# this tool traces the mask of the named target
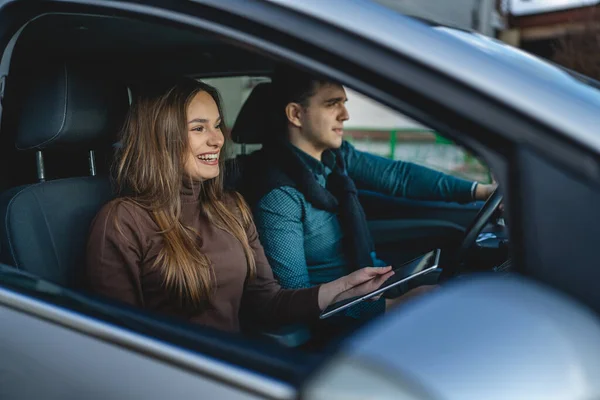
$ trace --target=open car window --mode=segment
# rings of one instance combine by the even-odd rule
[[[223,101],[226,126],[231,129],[249,93],[259,84],[270,81],[269,74],[277,62],[270,57],[250,51],[245,47],[232,46],[230,42],[208,37],[199,32],[137,19],[115,18],[62,14],[49,14],[32,23],[23,33],[14,53],[16,71],[20,65],[26,65],[41,52],[55,61],[90,64],[97,68],[106,68],[106,77],[116,79],[125,84],[132,82],[139,85],[138,68],[144,66],[143,79],[151,79],[154,72],[157,77],[167,72],[177,75],[192,76],[216,87],[220,92]],[[459,147],[441,138],[434,129],[425,126],[372,100],[355,90],[349,89],[349,110],[352,115],[346,126],[346,138],[360,150],[395,160],[415,162],[453,175],[486,182],[488,171]],[[81,298],[76,291],[58,286],[44,286],[45,276],[34,276],[34,280],[17,280],[14,284],[27,283],[29,292],[39,287],[41,296],[58,302],[75,300],[77,304],[99,315],[108,315],[115,307],[103,309],[96,300],[86,303],[85,293]],[[148,60],[156,60],[177,49],[186,54],[189,48],[207,46],[207,53],[196,52],[189,58],[165,57],[155,70],[146,67]],[[126,68],[106,61],[124,54],[125,49],[132,53],[124,61]],[[154,42],[138,46],[138,40],[151,32]],[[11,157],[26,163],[32,160],[11,149]],[[99,49],[89,48],[83,44],[99,42]],[[231,156],[234,157],[242,152],[239,143]],[[257,149],[261,145],[248,145],[247,153]],[[49,171],[55,166],[48,159],[45,166]],[[219,63],[209,64],[206,59],[217,59]],[[56,296],[48,297],[47,287]],[[102,161],[111,163],[110,157]],[[89,155],[83,150],[83,158]]]
[[[394,160],[399,160],[415,163],[461,178],[490,184],[492,180],[489,168],[481,160],[463,147],[448,139],[434,130],[353,90],[347,89],[348,102],[347,106],[350,118],[345,124],[346,139],[350,142],[359,150]]]

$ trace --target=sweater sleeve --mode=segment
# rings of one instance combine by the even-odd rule
[[[248,281],[245,288],[244,297],[245,306],[261,319],[267,322],[280,324],[309,321],[318,317],[321,311],[318,304],[318,294],[320,286],[300,289],[282,289],[278,282],[274,279],[273,273],[265,255],[263,248],[259,241],[255,225],[251,223],[247,230],[248,239],[256,260],[256,277]]]
[[[137,306],[144,307],[140,275],[140,267],[143,251],[143,236],[131,211],[130,206],[122,203],[111,202],[103,207],[92,223],[87,245],[86,260],[86,277],[88,286],[93,292]]]

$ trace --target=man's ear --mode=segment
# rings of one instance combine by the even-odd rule
[[[302,127],[301,118],[303,112],[303,108],[300,104],[291,102],[293,103],[288,103],[285,109],[286,116],[289,123],[290,123],[296,127],[300,128]]]

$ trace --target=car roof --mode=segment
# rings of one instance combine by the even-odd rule
[[[60,62],[68,60],[92,64],[107,71],[111,71],[125,79],[152,78],[162,75],[195,75],[204,77],[221,76],[260,75],[273,69],[270,60],[251,51],[217,40],[214,36],[180,27],[121,16],[106,16],[90,14],[73,14],[49,13],[36,18],[27,25],[19,37],[15,47],[12,64],[19,66],[31,65],[41,58]]]
[[[492,39],[454,30],[434,28],[368,0],[332,0],[325,2],[314,0],[299,2],[292,0],[265,0],[310,16],[375,42],[467,85],[544,124],[595,151],[600,153],[600,136],[596,132],[600,119],[600,115],[597,111],[600,106],[600,91],[588,86],[559,68],[534,56]]]

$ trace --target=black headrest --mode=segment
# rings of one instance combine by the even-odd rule
[[[13,129],[16,147],[21,150],[68,146],[90,147],[98,143],[106,143],[114,140],[117,132],[121,129],[129,104],[127,87],[114,81],[101,72],[86,66],[64,63],[46,66],[27,72],[17,71],[12,81],[13,75],[9,76],[9,84],[5,98],[6,106],[4,115],[10,118],[9,129]]]
[[[273,123],[272,119],[274,110],[273,105],[271,83],[266,82],[256,85],[242,107],[231,131],[231,135],[234,142],[242,144],[262,144],[264,139],[268,132],[272,129]]]

